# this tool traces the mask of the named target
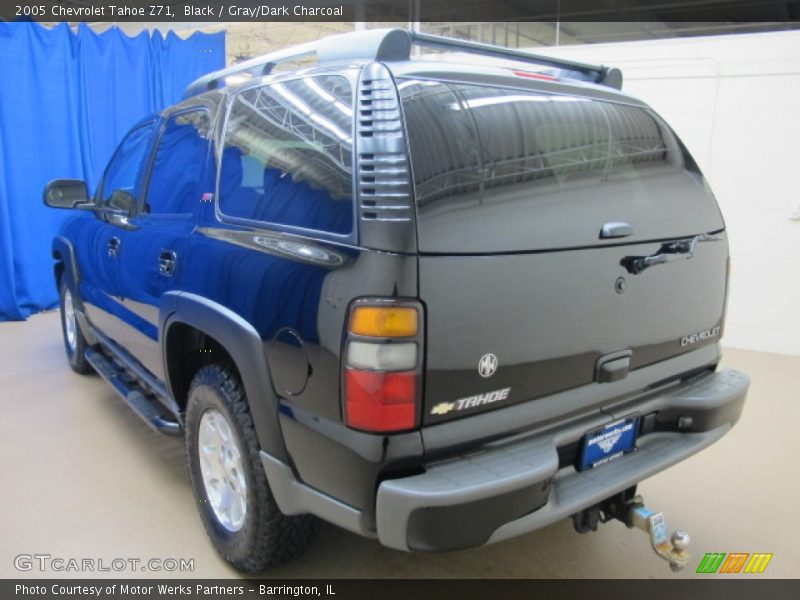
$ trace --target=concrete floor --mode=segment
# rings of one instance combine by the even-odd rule
[[[0,561],[0,578],[45,575],[15,571],[12,557],[22,553],[43,553],[65,558],[102,558],[107,565],[115,558],[194,558],[195,572],[182,575],[209,578],[238,576],[213,552],[197,515],[187,477],[181,440],[156,435],[96,376],[81,377],[69,369],[64,356],[57,312],[36,315],[27,322],[0,323]],[[738,426],[718,444],[642,484],[639,489],[653,509],[664,510],[670,527],[688,529],[692,538],[693,563],[682,573],[676,575],[649,550],[645,535],[612,522],[591,535],[577,535],[566,520],[538,532],[489,547],[443,554],[405,554],[321,522],[316,540],[302,559],[267,573],[272,577],[400,577],[632,578],[637,577],[699,577],[693,572],[705,552],[772,552],[775,556],[762,577],[800,577],[800,539],[796,531],[800,442],[800,358],[730,349],[725,352],[724,364],[749,372],[753,381],[745,412]],[[50,573],[49,577],[78,577],[80,573]]]

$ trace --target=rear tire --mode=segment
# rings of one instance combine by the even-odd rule
[[[219,554],[238,570],[247,573],[257,573],[300,556],[309,544],[313,533],[313,521],[310,515],[285,516],[279,510],[270,489],[259,455],[259,446],[243,387],[235,370],[226,365],[216,364],[201,368],[194,377],[189,391],[185,423],[187,463],[193,489],[199,512],[209,538]]]
[[[71,368],[76,372],[82,374],[92,373],[93,369],[86,359],[85,354],[88,344],[81,330],[77,320],[77,313],[72,292],[62,276],[59,287],[61,324],[66,354]]]

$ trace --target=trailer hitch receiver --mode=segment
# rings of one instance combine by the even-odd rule
[[[690,556],[687,550],[690,542],[690,538],[687,532],[677,530],[668,538],[668,531],[665,516],[660,512],[654,512],[644,506],[642,496],[636,496],[626,503],[623,521],[631,528],[637,528],[648,534],[652,548],[658,556],[667,561],[673,571],[679,571],[688,563]]]
[[[642,497],[636,494],[636,488],[632,487],[598,504],[572,515],[573,524],[577,532],[584,533],[597,530],[598,525],[614,519],[623,522],[629,528],[639,529],[647,533],[653,550],[661,558],[668,562],[672,570],[677,572],[687,564],[690,558],[688,551],[690,540],[688,533],[678,530],[668,537],[668,531],[665,516],[660,512],[654,512],[645,507]]]

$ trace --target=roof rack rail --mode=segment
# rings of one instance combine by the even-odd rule
[[[617,89],[622,89],[622,72],[617,68],[595,65],[551,57],[494,45],[427,34],[412,31],[407,32],[410,36],[412,44],[443,49],[476,54],[525,62],[569,72],[572,76]]]
[[[263,55],[201,77],[188,86],[184,94],[184,99],[223,86],[228,77],[241,74],[255,76],[268,75],[277,64],[305,58],[316,57],[318,63],[362,59],[381,61],[402,61],[411,59],[411,49],[414,45],[470,53],[531,63],[568,72],[570,76],[618,89],[622,87],[622,75],[619,69],[560,59],[492,45],[427,34],[397,28],[393,29],[377,29],[336,35]]]
[[[253,76],[268,75],[278,64],[315,56],[318,63],[360,59],[372,59],[380,61],[403,60],[402,56],[408,59],[410,55],[410,38],[407,31],[402,29],[376,29],[330,36],[320,40],[286,48],[251,59],[201,77],[188,86],[184,94],[186,98],[223,86],[225,79],[233,75],[246,74]]]

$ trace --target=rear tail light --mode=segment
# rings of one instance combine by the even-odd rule
[[[416,374],[412,372],[382,373],[347,368],[345,372],[346,407],[347,425],[357,429],[376,432],[388,432],[412,429],[416,424]]]
[[[421,358],[421,306],[412,302],[377,299],[357,301],[350,313],[343,360],[343,410],[346,424],[352,428],[372,432],[394,432],[412,429],[417,426],[419,413]]]
[[[731,262],[731,258],[729,254],[726,261],[725,293],[723,305],[723,309],[720,324],[720,331],[718,339],[722,337],[724,333],[724,328],[727,317],[727,311],[730,294]]]
[[[347,356],[347,365],[352,367],[374,371],[385,371],[414,370],[417,360],[417,343],[399,343],[385,344],[368,342],[350,341],[348,345]]]
[[[418,313],[415,307],[401,306],[370,306],[361,305],[354,307],[351,315],[349,331],[353,334],[372,337],[408,337],[415,336],[418,332]]]

